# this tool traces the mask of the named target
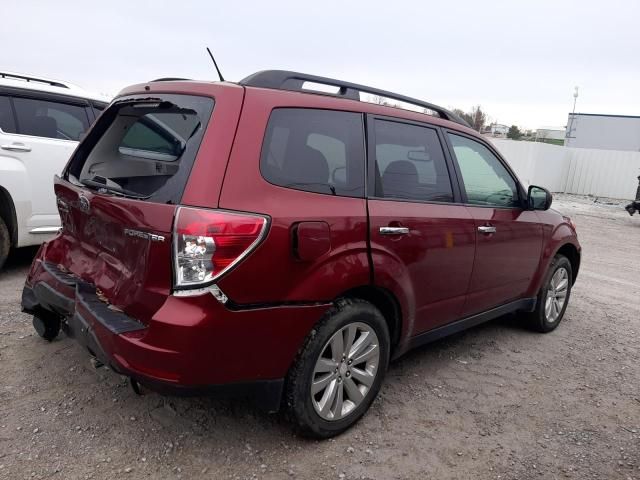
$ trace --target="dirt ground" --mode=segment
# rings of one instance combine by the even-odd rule
[[[105,369],[93,370],[84,351],[63,335],[50,344],[39,338],[19,306],[22,284],[35,250],[16,251],[0,278],[0,478],[105,479],[119,478],[344,479],[640,479],[640,216],[631,217],[618,205],[583,197],[557,195],[554,206],[575,219],[583,246],[583,262],[565,319],[556,331],[545,336],[522,329],[516,317],[506,317],[416,350],[393,364],[380,397],[357,426],[336,439],[317,443],[294,436],[288,424],[275,415],[263,414],[244,401],[168,398],[153,394],[137,396],[123,378]]]

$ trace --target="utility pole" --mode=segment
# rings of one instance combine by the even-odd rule
[[[573,108],[571,116],[565,137],[566,137],[567,141],[565,142],[565,146],[567,146],[568,140],[569,139],[575,137],[572,137],[573,127],[575,116],[575,112],[576,104],[578,96],[579,88],[578,86],[575,86],[573,95],[574,99]]]

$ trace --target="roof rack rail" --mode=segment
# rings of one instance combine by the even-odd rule
[[[8,72],[0,72],[0,78],[16,79],[23,80],[30,82],[34,82],[43,83],[52,86],[69,89],[70,86],[64,83],[58,81],[36,77]]]
[[[454,113],[442,107],[424,101],[376,88],[335,79],[284,70],[264,70],[251,75],[238,82],[244,86],[248,86],[284,90],[301,91],[337,96],[344,98],[360,101],[360,92],[366,93],[403,102],[433,111],[440,117],[460,124],[469,127],[466,121]],[[320,84],[339,88],[336,94],[303,89],[304,82]]]

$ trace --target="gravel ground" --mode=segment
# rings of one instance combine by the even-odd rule
[[[618,202],[596,201],[592,198],[557,195],[555,207],[575,218],[584,250],[582,267],[563,324],[554,332],[545,336],[523,330],[515,316],[503,318],[416,350],[392,364],[382,393],[363,420],[354,428],[334,440],[319,442],[298,438],[280,417],[264,414],[243,401],[169,398],[150,393],[141,397],[134,394],[125,379],[106,369],[93,370],[84,351],[64,336],[49,344],[34,334],[29,317],[20,312],[19,300],[24,278],[35,250],[16,251],[0,279],[0,479],[54,478],[181,478],[440,479],[640,479],[640,217],[629,217]]]

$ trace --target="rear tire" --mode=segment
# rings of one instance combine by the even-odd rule
[[[0,268],[1,270],[8,256],[11,247],[10,236],[7,226],[2,218],[0,218]]]
[[[325,315],[308,336],[287,378],[285,397],[289,416],[302,435],[317,438],[329,438],[341,433],[356,423],[366,412],[378,394],[388,366],[390,350],[390,338],[387,323],[378,309],[368,302],[358,299],[340,299]]]
[[[564,315],[569,302],[573,279],[573,274],[571,264],[567,257],[559,254],[554,257],[551,263],[537,298],[537,303],[534,311],[526,314],[526,319],[529,327],[533,330],[542,333],[547,333],[553,331],[560,323]]]

